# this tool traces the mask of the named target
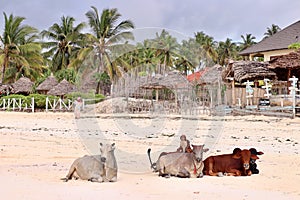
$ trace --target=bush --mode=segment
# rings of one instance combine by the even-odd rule
[[[48,96],[48,97],[52,102],[54,99],[58,99],[58,97],[54,96],[52,96],[42,94],[31,94],[28,96],[21,95],[17,94],[11,94],[13,95],[4,96],[0,98],[0,102],[2,102],[5,98],[7,102],[8,99],[16,98],[14,99],[21,99],[22,101],[22,105],[24,108],[25,104],[30,105],[32,101],[32,98],[34,98],[34,107],[36,108],[45,109],[46,105],[46,97]]]
[[[17,99],[21,99],[23,107],[24,106],[26,102],[27,104],[31,103],[31,99],[28,99],[26,96],[17,94],[11,94],[13,95],[4,96],[3,95],[0,99],[1,104],[5,98],[6,103],[8,100],[8,99],[12,99],[13,98]]]
[[[23,100],[22,101],[22,107],[26,106],[25,105],[25,104],[30,105],[33,97],[34,99],[35,108],[41,109],[45,109],[46,107],[46,98],[48,97],[51,102],[53,102],[55,98],[57,101],[59,98],[60,97],[50,95],[38,94],[31,94],[27,96],[16,94],[11,94],[13,95],[4,96],[0,98],[0,102],[2,102],[4,98],[5,100],[14,98]],[[105,96],[101,94],[85,93],[75,92],[65,96],[64,100],[63,100],[66,105],[68,105],[69,100],[73,101],[78,97],[80,97],[84,99],[93,99],[93,101],[87,101],[86,104],[92,104],[97,103],[103,100],[105,97]]]
[[[87,101],[86,104],[92,104],[97,103],[105,99],[105,96],[101,94],[95,94],[91,92],[92,93],[84,93],[78,92],[75,92],[65,95],[65,99],[68,99],[73,100],[77,98],[77,97],[81,97],[83,99],[93,99],[93,101]]]
[[[59,97],[55,96],[40,94],[29,94],[31,95],[27,96],[28,100],[29,98],[31,102],[31,98],[34,98],[35,102],[35,107],[38,108],[45,109],[46,107],[46,98],[48,97],[50,101],[53,101],[55,99],[59,99]]]

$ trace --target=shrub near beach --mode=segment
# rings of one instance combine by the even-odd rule
[[[46,107],[46,99],[48,96],[49,101],[53,102],[54,100],[58,100],[59,98],[60,97],[50,95],[38,94],[31,94],[27,96],[23,95],[15,94],[11,94],[13,95],[4,96],[0,98],[0,106],[4,99],[7,103],[8,99],[16,99],[18,102],[20,98],[21,99],[22,105],[22,107],[25,107],[25,104],[30,105],[32,101],[32,98],[34,98],[34,107],[37,109],[45,109]],[[76,97],[81,96],[82,99],[92,99],[92,101],[88,101],[84,103],[89,104],[97,103],[103,100],[104,98],[104,96],[100,94],[95,95],[93,94],[87,93],[89,94],[76,92],[77,93],[73,93],[66,95],[65,96],[63,100],[66,105],[69,101],[73,101]]]

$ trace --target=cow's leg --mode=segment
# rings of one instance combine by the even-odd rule
[[[183,178],[189,178],[190,176],[190,172],[184,168],[180,168],[178,173],[177,176]]]
[[[67,175],[66,174],[66,178],[62,178],[61,180],[64,180],[66,182],[71,179],[72,179],[73,175],[76,170],[76,168],[72,165],[70,168],[70,169]]]
[[[206,176],[207,175],[214,176],[219,176],[219,172],[213,172],[213,168],[214,164],[213,161],[210,161],[208,165],[208,169],[206,170],[205,171]]]
[[[222,174],[219,174],[223,172],[214,172],[211,170],[209,170],[208,173],[208,175],[213,176],[219,176]]]
[[[97,182],[101,183],[104,182],[104,179],[100,176],[96,177],[92,177],[89,179],[87,180],[93,182]]]
[[[234,169],[228,169],[230,170],[226,170],[226,176],[241,176],[241,174],[242,174],[240,170]]]

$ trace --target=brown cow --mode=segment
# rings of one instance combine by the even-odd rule
[[[204,169],[203,171],[204,175],[217,176],[221,176],[225,175],[230,176],[249,176],[252,174],[250,169],[249,171],[249,166],[250,158],[254,159],[258,159],[256,155],[251,154],[251,152],[247,149],[242,150],[238,148],[235,148],[232,154],[228,154],[213,156],[211,156],[204,160]]]

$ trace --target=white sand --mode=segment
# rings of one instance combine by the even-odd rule
[[[61,199],[102,199],[106,197],[113,199],[237,199],[300,199],[300,130],[300,119],[284,119],[259,116],[212,118],[205,116],[197,120],[183,120],[179,118],[156,118],[152,119],[144,118],[126,118],[116,117],[104,118],[86,117],[75,121],[73,113],[32,113],[0,112],[0,183],[1,199],[28,199],[32,200]],[[150,166],[146,152],[149,147],[153,148],[152,158],[154,162],[161,151],[171,151],[176,149],[179,142],[179,137],[182,133],[186,134],[193,144],[206,144],[210,151],[204,154],[205,158],[211,155],[229,153],[236,147],[245,148],[255,147],[264,153],[257,162],[261,174],[248,177],[206,177],[199,179],[183,179],[172,177],[168,179],[160,177],[156,174],[151,172]],[[66,183],[59,180],[66,175],[70,166],[75,158],[88,154],[97,153],[99,141],[106,142],[115,142],[117,147],[116,155],[119,167],[118,182],[114,183],[94,183],[78,180],[73,180]],[[162,135],[175,134],[171,137]],[[150,134],[153,138],[147,138]]]

